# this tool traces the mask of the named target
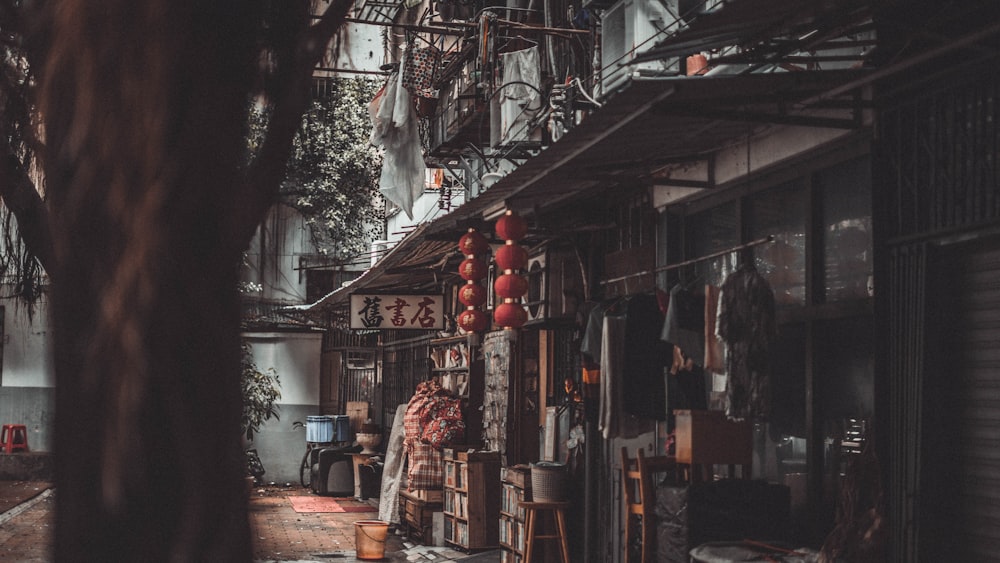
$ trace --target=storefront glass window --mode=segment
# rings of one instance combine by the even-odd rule
[[[815,343],[817,359],[836,359],[836,361],[815,361],[815,392],[818,399],[818,415],[824,439],[824,476],[823,505],[831,522],[841,483],[851,457],[860,452],[864,430],[874,411],[874,334],[873,319],[867,316],[817,322],[815,326],[816,334]]]
[[[739,208],[735,201],[687,217],[685,223],[687,227],[685,240],[687,249],[686,258],[697,258],[730,248],[739,244]],[[728,255],[697,263],[686,270],[682,268],[678,273],[682,283],[691,284],[695,282],[720,286],[728,274],[735,266],[735,257]]]
[[[806,270],[805,265],[807,198],[801,182],[791,182],[753,196],[750,201],[750,216],[751,238],[756,240],[770,235],[774,236],[774,242],[754,247],[755,263],[758,270],[769,282],[774,292],[777,306],[802,306],[805,302],[805,290]]]
[[[870,158],[863,157],[817,172],[814,177],[821,203],[824,261],[822,274],[825,303],[866,298],[872,270],[871,205],[871,183]]]

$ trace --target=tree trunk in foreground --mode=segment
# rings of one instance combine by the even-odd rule
[[[252,12],[243,2],[141,2],[109,0],[102,2],[67,1],[53,11],[51,43],[42,80],[47,147],[45,167],[55,255],[52,302],[57,383],[55,557],[61,561],[250,561],[251,549],[240,446],[238,263],[252,226],[236,223],[246,199],[238,173],[244,154],[245,111],[256,62]]]

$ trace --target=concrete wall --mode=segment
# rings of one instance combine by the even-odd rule
[[[3,303],[3,360],[0,375],[0,424],[23,424],[27,426],[29,448],[33,451],[47,452],[52,450],[55,410],[54,384],[55,380],[47,304],[43,299],[30,318],[26,307],[6,299]]]
[[[278,374],[280,383],[279,418],[267,421],[250,446],[256,449],[266,472],[265,481],[299,483],[299,465],[306,446],[304,429],[292,429],[293,421],[305,422],[307,416],[320,414],[320,365],[322,342],[322,333],[271,332],[267,333],[244,333],[244,338],[251,344],[257,367],[263,371],[273,367]]]
[[[706,191],[699,188],[683,188],[670,185],[670,179],[703,181],[713,178],[717,186],[742,180],[747,176],[791,160],[812,149],[830,145],[855,133],[849,130],[793,126],[765,127],[755,131],[750,140],[742,139],[722,148],[714,154],[714,161],[704,160],[674,165],[670,168],[667,179],[659,180],[653,191],[654,206],[659,208],[691,195]],[[870,116],[866,113],[863,117],[864,123],[870,124]],[[846,114],[834,114],[829,117],[845,117]]]
[[[314,254],[316,250],[312,242],[311,233],[302,215],[289,206],[280,204],[272,207],[264,221],[253,238],[246,254],[246,264],[241,270],[241,281],[256,283],[262,285],[262,290],[253,296],[264,299],[300,303],[304,303],[306,298],[306,281],[304,272],[299,269],[301,265],[299,261],[301,256]]]

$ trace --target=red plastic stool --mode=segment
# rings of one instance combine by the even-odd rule
[[[11,424],[5,424],[0,431],[0,447],[2,447],[5,453],[10,454],[18,450],[28,451],[27,432],[25,425]]]

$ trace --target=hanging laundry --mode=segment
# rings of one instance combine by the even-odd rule
[[[727,387],[727,414],[730,418],[766,421],[770,413],[769,362],[770,348],[776,336],[775,303],[773,291],[765,278],[751,265],[743,265],[727,277],[721,288],[718,333],[727,345],[726,365],[729,376]]]
[[[623,403],[626,411],[638,417],[665,421],[667,417],[665,372],[672,362],[672,347],[658,338],[658,330],[663,325],[664,319],[655,296],[650,294],[640,294],[629,297],[624,307],[626,320],[623,381],[622,386]]]
[[[403,446],[408,458],[408,486],[410,490],[441,488],[443,481],[443,465],[441,448],[463,438],[465,428],[461,412],[460,401],[443,388],[437,381],[429,380],[418,384],[414,394],[407,406],[404,416],[404,435]]]
[[[500,111],[500,145],[518,141],[529,140],[530,123],[541,109],[541,79],[538,47],[534,46],[524,50],[500,54],[503,67],[502,82],[498,91]]]
[[[369,142],[385,149],[379,185],[380,193],[390,201],[400,207],[409,219],[413,219],[413,203],[423,192],[426,166],[424,161],[418,128],[418,121],[409,91],[402,84],[402,72],[396,71],[389,78],[386,83],[369,105],[369,113],[373,128]]]
[[[704,294],[699,294],[688,290],[682,284],[677,284],[670,290],[670,300],[660,336],[661,340],[668,342],[680,348],[686,358],[692,358],[698,363],[703,362],[704,352],[704,333],[705,329],[704,318],[705,302]]]
[[[619,418],[622,405],[621,380],[623,376],[621,367],[624,363],[625,319],[621,317],[605,316],[602,320],[603,324],[600,367],[601,375],[600,385],[601,389],[598,428],[605,440],[620,436],[620,422]]]
[[[705,291],[704,328],[705,348],[703,368],[708,373],[725,373],[725,344],[719,337],[717,333],[718,315],[718,308],[720,297],[720,288],[710,285],[705,285]]]

